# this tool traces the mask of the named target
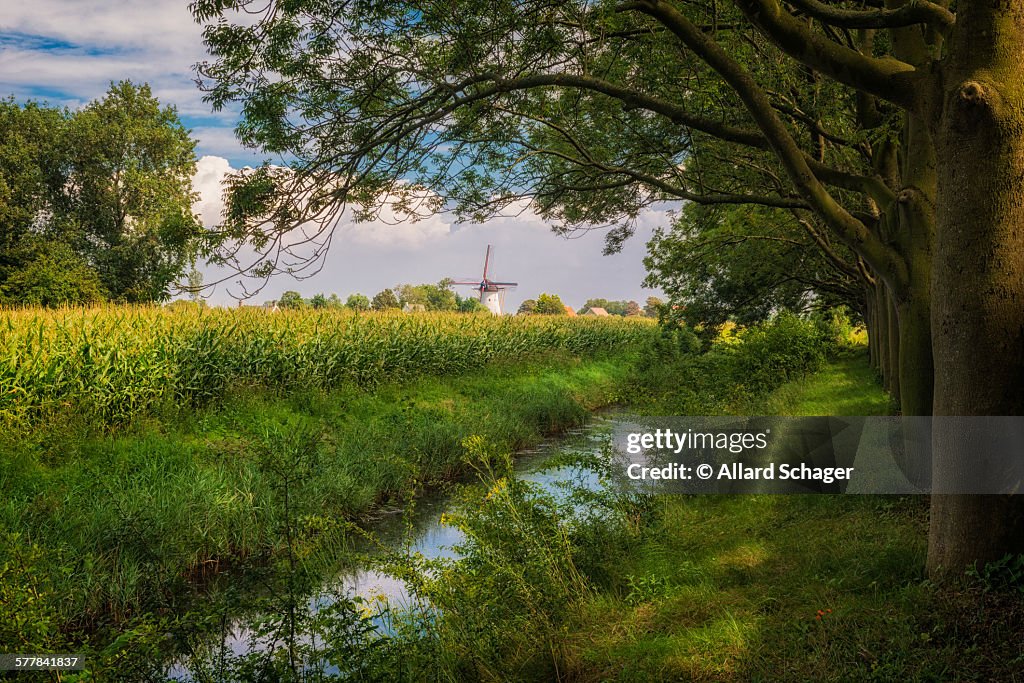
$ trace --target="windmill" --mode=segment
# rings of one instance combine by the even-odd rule
[[[503,311],[504,294],[506,289],[517,286],[516,282],[498,282],[487,279],[492,246],[488,245],[486,253],[482,280],[453,280],[452,285],[466,285],[476,287],[479,292],[479,299],[482,304],[495,315],[501,315]]]

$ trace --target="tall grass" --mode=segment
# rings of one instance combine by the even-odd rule
[[[106,426],[121,423],[161,405],[200,406],[223,398],[230,387],[236,384],[284,389],[332,388],[347,383],[366,385],[424,375],[443,375],[480,367],[496,360],[519,360],[554,350],[582,356],[628,348],[653,337],[656,327],[647,320],[565,318],[542,316],[514,317],[454,314],[355,313],[331,311],[301,311],[273,313],[253,309],[171,310],[148,307],[115,307],[86,310],[49,311],[33,309],[2,312],[0,320],[0,425],[27,425],[70,411]]]

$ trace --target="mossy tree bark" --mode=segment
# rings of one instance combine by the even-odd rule
[[[935,415],[1024,415],[1024,69],[1024,4],[1018,0],[972,0],[960,3],[946,61],[942,64],[934,94],[934,125],[940,163],[932,313],[936,381],[934,408]],[[966,565],[1024,550],[1024,496],[933,496],[928,564],[931,575],[961,572]],[[936,482],[952,476],[961,462],[978,462],[970,444],[939,427],[934,436]]]

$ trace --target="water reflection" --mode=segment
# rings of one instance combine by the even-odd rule
[[[353,673],[340,669],[339,662],[346,661],[344,647],[363,648],[376,636],[392,634],[396,628],[395,619],[429,619],[429,606],[418,603],[404,580],[373,567],[374,546],[366,543],[359,549],[371,558],[361,567],[344,569],[318,585],[311,585],[311,577],[290,577],[254,601],[256,616],[242,617],[236,611],[231,619],[224,619],[218,637],[188,644],[193,653],[172,663],[167,677],[175,681],[279,680],[282,675],[266,673],[277,665],[294,680],[330,680]],[[557,462],[567,453],[600,453],[613,429],[622,423],[613,415],[597,416],[586,426],[517,454],[514,467],[515,477],[536,484],[541,490],[562,501],[569,495],[568,482],[576,489],[597,490],[601,484],[599,472]],[[458,558],[456,548],[464,539],[459,529],[441,523],[442,514],[449,510],[462,482],[418,499],[410,515],[408,510],[387,514],[369,526],[379,552],[401,552],[430,560]],[[259,604],[268,607],[261,614]]]

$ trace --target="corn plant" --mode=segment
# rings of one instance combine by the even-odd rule
[[[233,386],[255,386],[287,391],[308,388],[331,388],[347,383],[368,386],[420,376],[458,373],[499,361],[517,361],[554,351],[582,356],[626,349],[653,340],[657,328],[647,320],[534,316],[500,317],[446,313],[407,315],[399,312],[293,311],[273,313],[258,309],[177,309],[123,306],[88,309],[2,311],[0,321],[0,425],[28,425],[61,413],[82,415],[105,426],[121,424],[162,404],[197,407],[223,398]]]

